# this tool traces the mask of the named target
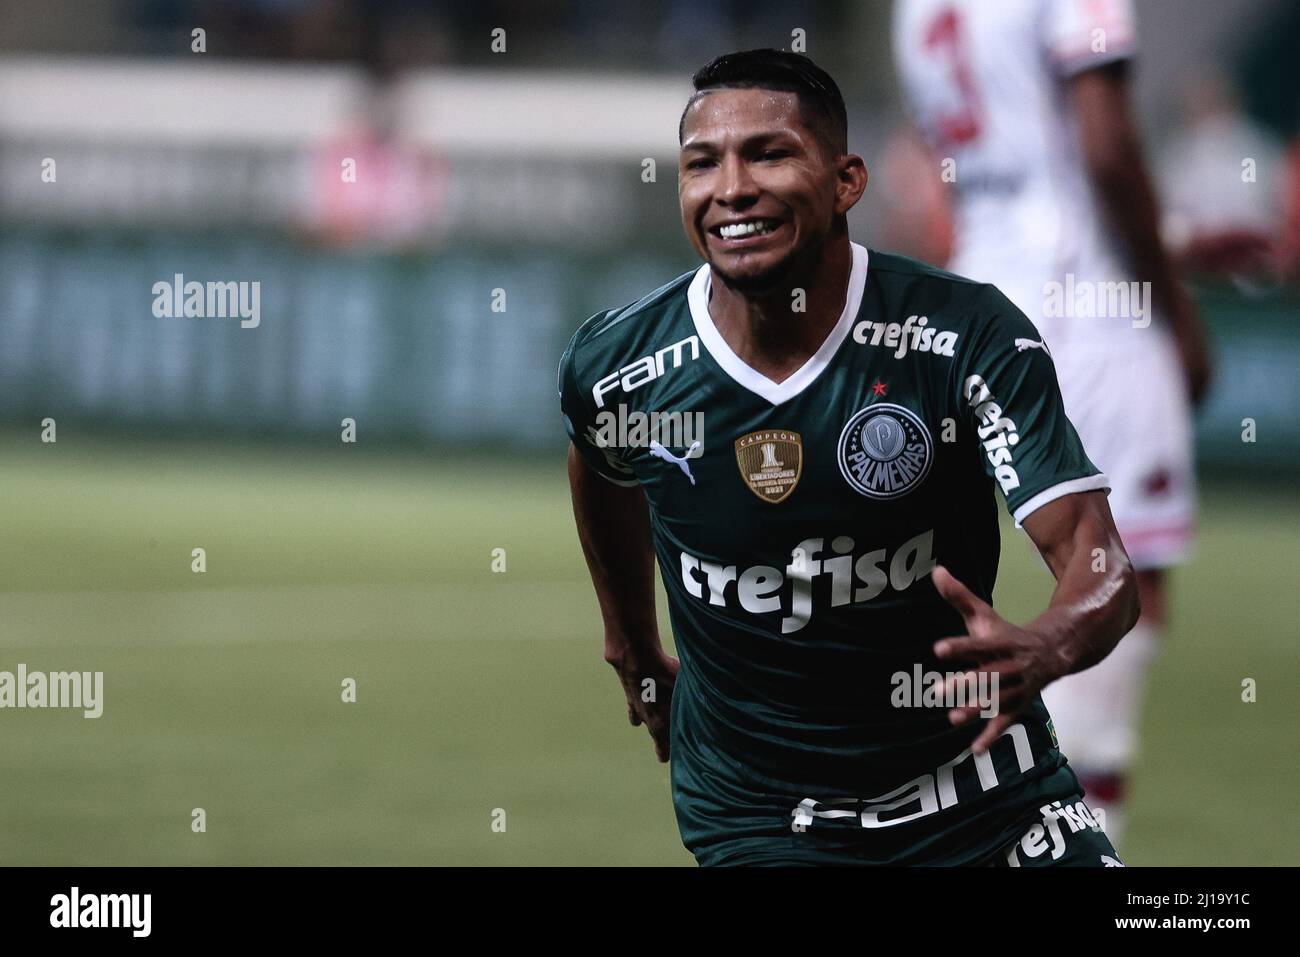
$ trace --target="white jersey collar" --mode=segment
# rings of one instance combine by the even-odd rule
[[[852,263],[843,312],[823,343],[800,369],[780,383],[774,382],[750,367],[733,352],[716,328],[708,309],[711,287],[711,270],[707,263],[700,267],[688,288],[688,304],[696,331],[705,348],[723,370],[740,385],[776,406],[797,396],[815,381],[828,365],[849,333],[860,307],[865,287],[868,267],[868,249],[856,243],[851,243]]]

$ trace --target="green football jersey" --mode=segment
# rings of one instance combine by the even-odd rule
[[[800,370],[778,384],[750,369],[729,348],[709,317],[710,269],[705,265],[624,308],[595,315],[580,327],[560,361],[559,387],[566,431],[588,465],[610,481],[641,485],[649,501],[653,538],[681,666],[671,708],[672,797],[684,843],[702,864],[767,859],[947,864],[975,862],[1019,835],[1041,806],[1080,790],[1059,751],[1040,699],[982,756],[968,749],[983,721],[953,728],[943,707],[898,690],[909,680],[956,668],[932,655],[937,639],[966,633],[962,618],[937,594],[928,574],[940,562],[986,602],[992,598],[1000,551],[997,487],[1016,521],[1061,495],[1107,487],[1065,415],[1050,355],[1030,321],[997,289],[855,244],[844,311],[822,347]]]

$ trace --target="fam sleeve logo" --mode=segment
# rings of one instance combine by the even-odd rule
[[[933,442],[925,425],[915,413],[897,404],[881,403],[860,410],[845,425],[838,444],[838,461],[841,473],[850,486],[866,497],[884,500],[897,498],[916,488],[926,478],[933,459]]]

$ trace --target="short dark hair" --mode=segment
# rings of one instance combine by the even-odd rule
[[[847,152],[847,114],[843,98],[835,80],[805,55],[769,48],[730,53],[719,56],[698,70],[693,77],[694,93],[686,105],[679,123],[679,144],[682,140],[686,113],[705,92],[718,89],[761,89],[797,93],[804,121],[823,147],[834,157]]]

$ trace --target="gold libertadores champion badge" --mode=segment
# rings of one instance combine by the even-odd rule
[[[789,496],[799,481],[802,469],[802,443],[800,434],[789,430],[769,429],[750,433],[735,440],[735,450],[739,469],[746,484],[761,500],[774,504],[781,502]]]

